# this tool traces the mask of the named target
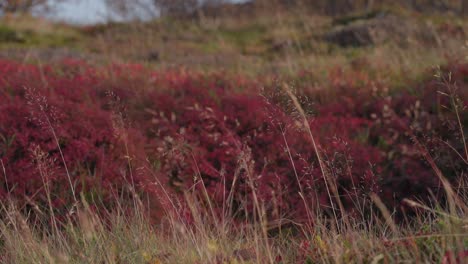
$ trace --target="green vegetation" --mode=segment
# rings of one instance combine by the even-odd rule
[[[35,49],[55,47],[65,47],[74,48],[81,37],[78,29],[65,25],[57,24],[47,21],[30,17],[5,17],[0,22],[0,49],[23,48],[31,48]]]

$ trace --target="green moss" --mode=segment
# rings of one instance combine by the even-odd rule
[[[253,45],[261,43],[267,32],[266,28],[260,25],[253,24],[253,25],[248,26],[237,29],[221,29],[217,32],[220,36],[220,37],[229,42],[235,45],[240,48],[245,48],[246,46]]]
[[[8,47],[12,45],[17,48],[20,47],[28,47],[32,46],[37,47],[55,47],[74,46],[80,40],[79,36],[70,34],[62,34],[48,33],[42,34],[28,30],[23,31],[14,31],[15,35],[11,34],[0,33],[0,45],[4,47]]]
[[[18,32],[13,29],[9,27],[4,25],[0,25],[0,43],[16,43],[25,41],[23,39]]]
[[[73,45],[78,39],[76,36],[70,35],[55,34],[51,33],[45,34],[38,34],[34,32],[30,32],[29,31],[27,39],[26,37],[26,42],[28,45],[56,47],[67,46]]]
[[[218,42],[214,41],[206,41],[208,42],[204,42],[200,43],[199,47],[202,52],[207,53],[214,53],[219,51],[220,49],[220,45],[219,47]]]

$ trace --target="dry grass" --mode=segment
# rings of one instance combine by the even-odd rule
[[[376,211],[365,220],[352,218],[328,219],[318,216],[309,220],[315,224],[273,230],[269,229],[268,219],[257,215],[256,221],[249,225],[240,225],[230,215],[214,219],[207,208],[201,205],[199,194],[187,193],[187,198],[195,221],[190,225],[178,218],[177,213],[167,217],[161,225],[152,225],[143,213],[144,208],[138,208],[130,214],[123,207],[111,212],[100,214],[94,213],[83,199],[74,215],[73,220],[62,221],[57,232],[45,227],[43,223],[32,223],[11,204],[5,204],[2,209],[3,218],[0,223],[2,263],[302,263],[438,263],[451,254],[463,253],[465,257],[468,243],[468,226],[466,205],[460,201],[467,201],[466,197],[453,197],[456,202],[453,212],[442,209],[447,207],[436,202],[430,207],[408,200],[410,206],[422,208],[421,212],[408,223],[401,225],[393,222],[391,214],[383,208],[378,198],[373,198],[382,213]],[[257,204],[261,214],[262,204]]]
[[[405,200],[406,205],[414,209],[414,213],[397,222],[392,211],[384,205],[377,194],[372,194],[359,205],[360,211],[349,214],[339,203],[331,215],[304,200],[309,211],[306,221],[298,224],[287,218],[272,222],[266,215],[264,204],[258,200],[253,181],[249,185],[254,208],[250,210],[243,208],[239,209],[248,216],[249,221],[242,221],[236,216],[239,212],[233,210],[231,200],[235,191],[226,194],[222,214],[216,214],[211,205],[211,201],[203,182],[198,178],[193,187],[184,193],[184,202],[170,199],[171,205],[160,222],[154,223],[148,218],[146,202],[135,194],[131,185],[128,189],[133,200],[119,200],[113,210],[94,210],[102,205],[88,203],[84,197],[64,215],[58,215],[52,206],[44,208],[31,207],[37,217],[32,217],[22,209],[16,207],[13,200],[4,201],[1,206],[0,235],[0,262],[6,263],[217,263],[462,263],[467,260],[468,234],[468,183],[463,178],[458,186],[451,186],[441,173],[428,153],[421,147],[421,153],[433,168],[435,177],[439,177],[446,193],[446,201],[434,200],[429,204],[423,204],[417,201]],[[254,177],[249,154],[247,150],[239,159],[239,169],[246,172],[248,181]],[[321,172],[328,183],[331,204],[339,200],[334,180],[328,177],[327,169],[324,165]],[[285,89],[301,116],[306,119],[305,113],[286,84]],[[313,142],[313,135],[305,121],[304,125]],[[315,148],[319,161],[321,153]],[[187,218],[187,211],[192,217]]]
[[[87,58],[96,63],[131,62],[144,63],[156,68],[171,68],[186,67],[191,69],[208,71],[219,70],[255,76],[259,74],[293,74],[299,71],[312,69],[318,73],[325,73],[336,67],[349,68],[361,67],[376,74],[385,73],[386,81],[396,85],[409,76],[417,76],[430,65],[436,65],[448,58],[457,59],[464,46],[464,38],[448,36],[446,31],[438,30],[440,26],[446,24],[468,32],[465,19],[448,14],[416,15],[408,11],[394,11],[401,21],[420,29],[427,29],[426,35],[435,40],[427,42],[415,41],[409,32],[408,41],[403,45],[395,40],[364,47],[339,47],[324,40],[323,35],[335,27],[333,18],[295,9],[282,12],[277,11],[261,12],[253,19],[243,16],[237,17],[233,16],[185,20],[175,20],[166,18],[144,23],[118,23],[107,25],[100,25],[83,28],[53,23],[38,19],[16,17],[3,19],[0,23],[26,36],[31,32],[34,37],[23,43],[0,43],[0,47],[6,48],[6,56],[17,54],[11,49],[16,47],[25,52],[36,52],[40,53],[41,49],[59,46],[71,50],[62,54],[80,53],[82,58]],[[326,80],[326,74],[322,74],[322,79]]]

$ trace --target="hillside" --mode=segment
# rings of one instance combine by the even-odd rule
[[[75,27],[55,24],[31,18],[17,18],[3,19],[2,25],[1,44],[3,57],[22,58],[25,53],[29,52],[40,59],[57,57],[70,56],[104,62],[116,61],[141,63],[164,69],[183,67],[210,71],[220,69],[236,73],[246,73],[252,76],[271,73],[292,74],[305,69],[315,68],[317,73],[327,71],[334,67],[359,67],[378,72],[384,69],[399,79],[402,72],[412,71],[415,75],[428,66],[440,64],[448,58],[456,60],[463,51],[466,28],[465,20],[456,14],[450,13],[420,13],[410,10],[391,8],[354,12],[345,16],[331,17],[307,12],[300,9],[262,11],[257,14],[243,15],[250,8],[244,7],[240,11],[227,9],[225,17],[211,16],[209,11],[205,11],[207,15],[178,19],[164,18],[144,23],[118,23],[85,27]]]

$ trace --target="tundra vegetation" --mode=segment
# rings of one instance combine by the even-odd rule
[[[157,1],[107,1],[111,10],[129,15],[133,3],[147,10],[161,9],[161,16],[147,21],[132,21],[83,26],[48,21],[25,13],[41,1],[0,1],[4,14],[0,21],[0,263],[426,263],[459,264],[468,261],[468,110],[468,66],[464,41],[467,33],[466,1],[257,1],[234,5],[220,1]]]

